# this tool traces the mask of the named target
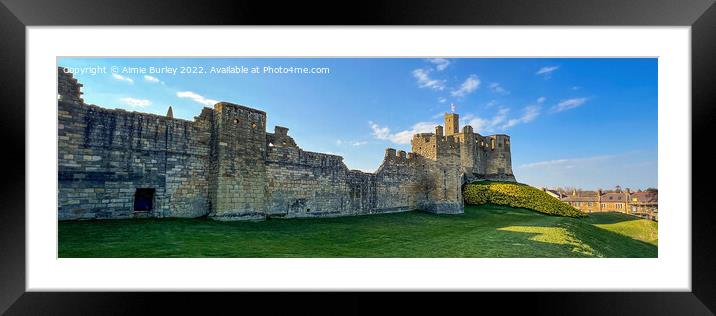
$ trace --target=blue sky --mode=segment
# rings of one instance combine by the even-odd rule
[[[518,181],[537,186],[573,186],[588,189],[622,187],[638,188],[657,187],[657,58],[624,59],[616,58],[579,59],[563,58],[496,59],[492,58],[251,58],[59,58],[59,66],[75,68],[75,76],[82,83],[85,102],[111,108],[162,114],[172,105],[175,117],[191,120],[206,106],[212,106],[215,101],[229,101],[267,111],[269,133],[277,125],[289,127],[289,133],[304,150],[341,154],[349,168],[372,172],[378,167],[387,147],[410,151],[410,137],[414,132],[432,132],[435,124],[442,124],[442,115],[454,105],[463,125],[469,124],[482,135],[505,133],[511,135],[513,169]],[[270,73],[263,67],[329,68],[322,74]],[[211,74],[211,67],[244,67],[250,72],[254,66],[258,73]],[[165,69],[187,67],[191,70],[203,70],[203,74],[150,73],[150,67]],[[145,73],[122,72],[123,68],[144,69]],[[92,73],[88,67],[104,67],[105,72]]]

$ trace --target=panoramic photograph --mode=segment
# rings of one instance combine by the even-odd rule
[[[658,258],[658,58],[458,58],[432,56],[421,58],[294,58],[60,57],[57,61],[57,206],[59,258],[630,258]]]

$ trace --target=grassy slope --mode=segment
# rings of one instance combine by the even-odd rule
[[[523,209],[485,205],[466,207],[464,215],[439,215],[417,212],[337,218],[274,220],[262,222],[220,222],[204,219],[121,220],[84,222],[59,222],[59,257],[66,257],[657,257],[656,223],[643,223],[641,219],[621,214],[593,214],[588,218],[573,218],[549,216]],[[636,240],[624,233],[646,241]]]
[[[658,246],[658,226],[657,222],[636,217],[629,216],[619,213],[600,213],[590,215],[590,218],[585,219],[585,221],[601,228],[620,234],[630,236],[633,238]]]

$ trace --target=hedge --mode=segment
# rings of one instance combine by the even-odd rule
[[[586,214],[539,189],[524,184],[509,182],[482,181],[465,185],[463,193],[465,203],[474,205],[489,204],[508,206],[518,208],[524,208],[551,215],[565,216],[570,217],[584,217]]]

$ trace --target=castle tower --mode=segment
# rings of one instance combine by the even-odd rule
[[[449,136],[460,133],[459,132],[459,115],[456,113],[445,113],[444,121],[445,123],[445,136]]]
[[[173,118],[173,110],[171,105],[170,105],[167,112],[166,116],[169,118]]]
[[[463,127],[462,134],[463,138],[460,144],[460,151],[461,165],[465,173],[469,175],[475,173],[476,157],[476,138],[473,129],[469,124]]]
[[[488,176],[497,180],[509,180],[514,181],[514,177],[511,164],[510,136],[502,134],[487,136],[485,140],[489,141],[489,146],[486,152],[487,159],[485,172]]]
[[[414,153],[426,158],[434,160],[437,159],[437,148],[439,144],[438,140],[438,136],[432,133],[420,133],[413,135],[411,142],[412,147],[411,151]],[[436,127],[436,132],[442,133],[442,126]]]
[[[266,135],[265,128],[266,116],[265,112],[235,104],[224,102],[215,104],[214,142],[212,155],[214,163],[212,168],[209,193],[212,206],[211,217],[221,220],[252,219],[261,219],[265,217],[267,199],[266,178]]]

